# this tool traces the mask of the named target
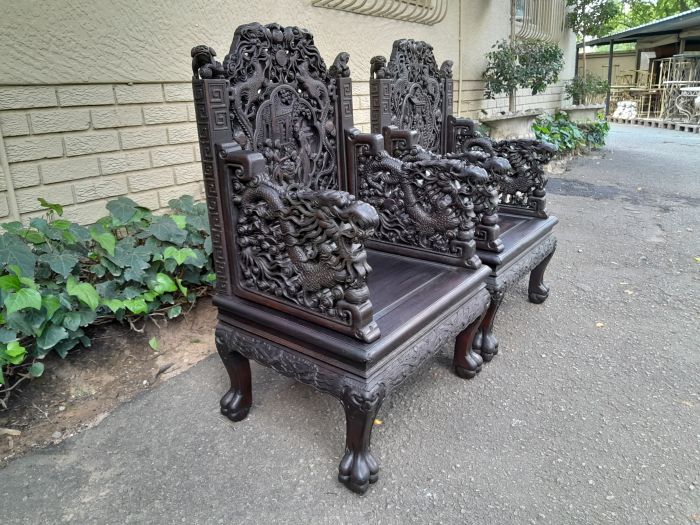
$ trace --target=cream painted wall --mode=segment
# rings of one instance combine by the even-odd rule
[[[124,194],[155,210],[166,206],[169,199],[187,192],[201,198],[201,177],[190,85],[190,48],[203,42],[217,50],[220,60],[225,57],[236,26],[253,21],[303,26],[314,34],[316,43],[328,65],[340,51],[350,52],[356,126],[369,132],[369,62],[374,55],[389,55],[395,38],[413,38],[431,42],[438,62],[453,59],[455,80],[459,73],[460,1],[462,33],[462,90],[456,82],[455,110],[472,117],[507,110],[507,97],[485,101],[480,77],[490,45],[509,34],[509,0],[450,0],[447,15],[441,23],[429,26],[312,7],[311,0],[192,0],[0,0],[0,137],[0,220],[38,215],[37,196],[64,203],[68,217],[86,223],[100,216],[108,199]],[[520,92],[518,109],[554,109],[562,104],[562,82],[573,76],[574,38],[566,33],[560,44],[568,60],[559,83],[538,96]]]

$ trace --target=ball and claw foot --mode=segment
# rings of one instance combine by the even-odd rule
[[[535,286],[530,286],[528,293],[529,301],[535,304],[541,304],[548,298],[549,292],[549,287],[544,284],[545,283],[540,282]]]
[[[490,362],[498,353],[499,342],[492,330],[481,331],[479,335],[479,352],[484,362]]]
[[[370,484],[374,483],[378,480],[379,464],[373,456],[370,451],[356,451],[348,450],[340,462],[338,480],[355,493],[364,494],[368,489]]]
[[[465,361],[468,366],[466,368],[455,364],[455,371],[458,376],[465,379],[470,379],[475,377],[482,369],[483,361],[482,356],[472,350],[467,355]]]
[[[220,399],[220,405],[221,413],[233,422],[237,422],[246,418],[250,410],[250,403],[245,402],[244,397],[241,392],[231,389]]]

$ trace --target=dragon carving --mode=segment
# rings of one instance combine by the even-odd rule
[[[455,156],[470,155],[477,153],[499,160],[507,161],[509,168],[505,168],[505,162],[502,166],[495,164],[490,171],[504,202],[511,205],[528,207],[529,198],[536,192],[543,198],[547,181],[544,167],[556,153],[556,147],[548,142],[529,139],[506,140],[493,142],[480,136],[474,127],[473,122],[469,121],[455,129]]]
[[[475,166],[465,169],[464,163],[457,160],[441,159],[416,159],[411,162],[402,161],[383,151],[377,154],[370,154],[365,146],[361,146],[358,156],[359,197],[374,206],[379,212],[379,224],[374,237],[383,241],[428,249],[432,251],[460,256],[464,254],[466,246],[473,240],[475,215],[471,197],[473,184],[480,184],[488,177],[486,172]],[[470,259],[466,264],[478,266],[477,262]]]
[[[378,221],[377,212],[369,205],[344,192],[333,190],[312,190],[297,184],[291,184],[284,188],[274,183],[266,170],[263,176],[253,177],[241,170],[235,170],[233,176],[233,201],[238,211],[236,230],[242,286],[253,291],[262,292],[319,312],[326,316],[348,322],[340,301],[359,305],[370,297],[365,281],[370,270],[362,242],[373,233]]]

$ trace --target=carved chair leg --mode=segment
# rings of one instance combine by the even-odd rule
[[[549,287],[544,284],[543,279],[547,266],[554,254],[554,250],[546,257],[531,271],[528,291],[529,301],[536,304],[541,304],[548,298],[549,292]]]
[[[463,331],[456,337],[453,363],[456,374],[460,377],[470,379],[480,372],[483,364],[483,359],[473,348],[474,339],[478,332],[481,324],[486,312],[484,312],[478,319],[473,322]]]
[[[493,326],[497,312],[503,300],[505,293],[504,289],[489,290],[491,291],[491,302],[484,316],[479,330],[474,338],[473,347],[474,351],[480,355],[484,362],[490,362],[498,352],[499,343],[493,332]]]
[[[338,480],[352,491],[362,494],[368,490],[369,484],[376,482],[378,478],[379,464],[370,451],[370,441],[373,424],[384,397],[383,392],[368,396],[347,391],[342,400],[346,416],[346,451],[339,465],[339,471]]]
[[[234,422],[244,420],[249,412],[252,402],[251,372],[249,360],[238,352],[226,345],[223,338],[217,334],[216,340],[217,350],[230,378],[231,387],[220,400],[221,413]]]

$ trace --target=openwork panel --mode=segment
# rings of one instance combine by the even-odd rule
[[[428,150],[436,153],[440,151],[444,117],[445,91],[444,93],[445,80],[452,81],[451,61],[446,61],[439,69],[435,60],[432,46],[424,42],[407,39],[394,41],[391,57],[388,63],[381,57],[373,58],[372,77],[378,79],[385,78],[391,80],[390,99],[391,124],[401,129],[417,130],[419,134],[419,144]]]
[[[223,63],[224,76],[231,82],[230,103],[231,121],[235,140],[246,149],[261,152],[264,156],[273,181],[285,187],[290,184],[300,183],[313,189],[338,188],[336,151],[337,125],[335,110],[336,92],[336,77],[330,75],[310,33],[303,29],[272,24],[266,26],[254,23],[238,27],[230,51]]]

